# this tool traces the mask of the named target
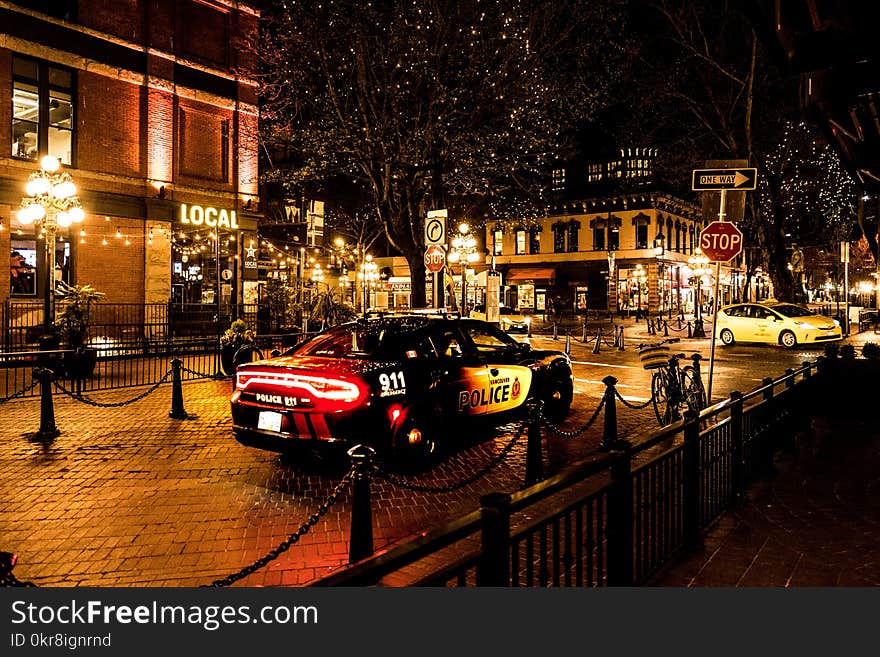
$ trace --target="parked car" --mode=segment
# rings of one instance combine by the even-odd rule
[[[234,435],[243,444],[283,453],[301,445],[318,446],[368,444],[399,462],[424,462],[457,433],[456,429],[486,418],[496,424],[521,416],[526,398],[541,398],[546,418],[559,422],[567,416],[572,401],[573,383],[569,357],[562,351],[534,349],[486,322],[450,314],[421,314],[413,312],[364,318],[327,329],[275,358],[239,365],[235,375],[235,391],[231,399]]]
[[[499,306],[499,322],[502,329],[507,332],[512,333],[517,332],[528,333],[532,318],[517,311],[507,306]],[[474,307],[470,314],[470,317],[486,321],[487,319],[485,305],[480,304]]]
[[[716,317],[715,324],[716,337],[725,345],[731,345],[737,342],[753,342],[777,344],[790,348],[803,344],[833,341],[842,339],[842,330],[837,320],[821,315],[801,305],[768,300],[760,303],[745,303],[733,304],[722,307]]]

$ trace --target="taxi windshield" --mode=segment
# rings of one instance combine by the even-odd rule
[[[773,310],[787,317],[802,317],[816,314],[807,308],[793,304],[779,304],[771,306]]]

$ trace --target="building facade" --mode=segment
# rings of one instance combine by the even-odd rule
[[[71,284],[89,284],[106,294],[106,303],[235,304],[257,285],[256,231],[259,218],[257,143],[258,114],[255,82],[250,75],[254,62],[245,45],[257,32],[259,15],[255,6],[234,0],[129,0],[114,2],[99,0],[50,2],[0,2],[0,105],[8,108],[0,127],[0,249],[21,254],[28,265],[24,282],[0,270],[0,302],[21,303],[40,299],[52,280],[62,279]],[[59,229],[54,254],[47,254],[39,223],[24,225],[16,219],[26,183],[45,155],[55,156],[74,181],[86,216],[81,224]]]

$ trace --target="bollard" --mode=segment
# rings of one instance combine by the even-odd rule
[[[690,321],[688,321],[687,324],[687,337],[692,339],[693,335],[692,330],[692,326]]]
[[[528,485],[538,482],[544,478],[540,420],[543,401],[536,399],[531,399],[526,402],[528,413],[527,448],[525,482]]]
[[[648,335],[654,335],[655,333],[653,322],[650,318],[649,318],[647,322],[647,331]]]
[[[57,428],[55,423],[52,390],[53,371],[47,368],[42,368],[36,373],[40,381],[41,394],[40,417],[40,427],[35,437],[40,440],[52,440],[61,433]]]
[[[679,330],[679,332],[682,328],[682,320],[681,316],[678,316],[677,319],[678,323],[677,330]]]
[[[360,444],[353,447],[347,452],[352,462],[354,470],[352,489],[349,564],[373,555],[373,545],[372,521],[370,491],[370,472],[375,451],[370,447]]]
[[[622,325],[618,327],[619,340],[618,345],[618,351],[625,351],[625,345],[624,328]]]
[[[664,337],[668,337],[669,335],[669,328],[668,321],[664,320],[663,319],[664,329]]]
[[[697,318],[694,323],[693,333],[692,337],[697,338],[706,338],[702,318]]]
[[[582,324],[582,342],[585,343],[587,342],[587,324],[585,319]]]
[[[596,354],[600,353],[600,345],[602,337],[603,332],[601,327],[600,327],[597,334],[592,352],[592,353]]]
[[[570,330],[566,330],[566,335],[565,346],[564,351],[566,355],[570,355],[571,351],[571,339]]]
[[[554,340],[558,340],[558,332],[557,325],[556,321],[554,321],[552,327],[552,339]]]
[[[186,419],[189,417],[184,408],[182,389],[182,380],[181,376],[182,360],[175,358],[172,362],[172,407],[168,417],[175,419]]]
[[[532,323],[531,321],[527,321],[527,338],[532,338]]]
[[[617,442],[617,424],[616,401],[615,386],[618,379],[609,375],[602,379],[602,383],[606,385],[606,389],[604,393],[604,402],[603,433],[601,449],[605,450],[609,450],[613,448]]]

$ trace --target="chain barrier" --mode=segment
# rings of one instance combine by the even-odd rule
[[[154,392],[171,376],[173,370],[168,370],[162,378],[145,391],[131,399],[119,402],[115,402],[103,403],[92,400],[82,395],[68,390],[57,380],[53,380],[53,384],[63,393],[73,399],[94,407],[105,408],[121,407],[141,400]]]
[[[602,343],[609,347],[617,347],[618,345],[616,339],[612,339],[611,343],[606,339],[604,335],[600,333]]]
[[[627,407],[634,410],[641,410],[648,407],[653,401],[653,392],[651,397],[643,404],[636,404],[629,402],[625,399],[621,395],[617,389],[615,388],[614,392],[617,399],[623,403]]]
[[[265,555],[249,565],[236,572],[202,587],[225,587],[255,572],[278,557],[299,541],[301,537],[308,533],[313,526],[317,524],[322,517],[326,515],[352,481],[356,469],[352,467],[336,486],[332,492],[313,514],[282,542]]]
[[[666,326],[671,330],[677,332],[682,332],[688,330],[688,326],[686,325],[679,328],[675,328],[671,326],[670,326],[668,322],[666,322]]]
[[[598,417],[605,403],[606,399],[604,395],[602,399],[590,419],[579,429],[571,431],[566,431],[553,424],[541,413],[538,418],[555,434],[566,438],[573,438],[578,436],[583,433],[592,426]]]
[[[411,482],[390,472],[386,472],[377,466],[374,475],[402,488],[415,492],[438,493],[452,492],[460,489],[476,481],[487,474],[504,460],[515,445],[523,435],[525,423],[521,422],[519,427],[513,438],[489,464],[480,470],[459,482],[444,486],[433,486],[417,484]]]
[[[39,383],[39,379],[35,377],[31,384],[25,388],[7,397],[0,398],[0,404],[7,402],[14,399],[19,398],[23,396],[27,393],[33,390]]]

